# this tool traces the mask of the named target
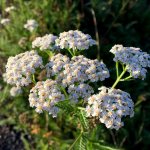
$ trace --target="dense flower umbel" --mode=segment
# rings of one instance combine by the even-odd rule
[[[73,31],[74,30],[69,30],[71,31],[65,32],[60,33],[59,37],[60,38],[56,39],[56,45],[60,47],[62,49],[71,49],[76,50],[74,49],[81,50],[87,50],[90,46],[95,45],[96,45],[96,41],[92,39],[90,35],[82,33],[82,32],[77,30]]]
[[[12,87],[10,90],[10,95],[12,96],[16,96],[22,93],[22,91],[21,87]]]
[[[32,82],[31,77],[33,73],[34,75],[36,67],[37,68],[42,67],[42,58],[38,55],[36,51],[27,51],[27,52],[19,54],[14,57],[9,57],[6,66],[6,73],[4,74],[4,78],[6,82],[12,85],[21,86],[25,86],[30,85],[28,84]]]
[[[118,130],[118,129],[124,125],[125,124],[121,121],[122,117],[129,115],[131,118],[134,114],[134,112],[133,110],[134,104],[129,94],[125,92],[118,89],[110,89],[105,87],[101,87],[100,89],[99,87],[100,93],[96,95],[92,95],[92,96],[88,98],[88,104],[86,108],[86,112],[88,117],[95,117],[99,119],[100,121],[100,122],[105,124],[107,128],[114,129]]]
[[[57,80],[65,87],[66,87],[75,83],[83,83],[87,81],[94,82],[96,82],[100,80],[102,81],[109,77],[109,72],[104,63],[97,60],[96,59],[94,60],[89,59],[81,55],[79,56],[74,56],[70,61],[69,58],[66,56],[61,55],[63,54],[57,54],[57,55],[52,57],[50,61],[46,66],[47,73],[47,77],[56,76],[56,80]]]
[[[29,19],[28,21],[27,19],[27,22],[24,26],[24,28],[30,31],[31,32],[38,27],[38,25],[37,21],[33,19]]]
[[[100,80],[102,81],[109,77],[109,72],[106,66],[103,62],[99,62],[98,60],[92,60],[87,58],[82,55],[78,56],[73,56],[70,62],[70,63],[65,65],[64,68],[63,74],[62,75],[61,73],[59,78],[62,78],[62,84],[65,86],[78,82],[81,83],[88,81],[92,82],[96,82]]]
[[[132,77],[136,78],[140,78],[145,79],[147,71],[146,68],[150,67],[150,55],[145,52],[141,52],[143,51],[139,48],[129,47],[124,47],[121,45],[115,45],[115,47],[114,45],[110,51],[111,52],[115,55],[114,60],[115,62],[118,61],[126,65],[127,66],[127,70],[130,74],[131,72]]]
[[[35,86],[30,90],[29,100],[31,108],[32,107],[36,107],[36,112],[41,113],[45,110],[46,111],[54,117],[56,117],[59,110],[59,108],[55,106],[56,103],[65,99],[64,93],[63,95],[58,87],[57,82],[50,79],[45,80],[47,81],[41,81],[37,82]]]
[[[38,47],[41,51],[48,50],[58,50],[58,48],[59,47],[55,46],[55,41],[57,38],[57,36],[55,36],[52,34],[46,34],[45,36],[41,37],[37,37],[32,43],[32,48]]]
[[[74,102],[78,102],[79,99],[86,100],[87,100],[88,97],[91,96],[92,93],[94,93],[94,91],[92,87],[87,84],[82,83],[78,85],[73,84],[68,87],[69,99]]]

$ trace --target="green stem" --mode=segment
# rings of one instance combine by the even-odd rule
[[[74,53],[73,54],[69,48],[68,50],[71,55],[71,56],[75,56]]]
[[[55,54],[51,51],[49,50],[48,50],[44,51],[47,53],[50,58]]]
[[[45,113],[45,118],[46,122],[45,126],[46,130],[48,130],[49,120],[49,114],[47,113]]]
[[[121,81],[125,81],[133,77],[131,75],[125,78],[120,80]]]
[[[32,77],[32,81],[35,85],[36,84],[35,75],[33,73]]]
[[[74,56],[76,56],[76,49],[74,49],[73,52]]]
[[[123,70],[125,70],[125,67],[123,63],[122,66]]]
[[[119,64],[117,60],[116,65],[116,74],[118,79],[119,73],[119,67],[118,69]]]
[[[81,132],[74,142],[69,149],[69,150],[73,149],[74,146],[78,140],[79,140],[83,133],[83,131],[81,131]]]
[[[126,72],[126,68],[125,68],[118,78],[116,80],[112,87],[112,89],[115,88],[118,83]]]
[[[85,110],[85,108],[81,107],[76,107],[80,110]]]
[[[69,97],[65,89],[65,87],[64,89],[61,85],[60,88],[63,92],[67,100],[68,100],[68,96]]]

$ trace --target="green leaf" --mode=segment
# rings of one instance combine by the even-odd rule
[[[72,112],[76,109],[71,105],[69,100],[63,100],[65,101],[61,101],[55,104],[55,106],[56,106],[67,112]]]
[[[21,138],[23,142],[25,149],[26,150],[31,150],[29,142],[23,137],[25,136],[21,136]]]
[[[78,149],[81,150],[86,150],[86,138],[85,140],[84,136],[81,136],[79,141],[79,145]]]
[[[84,110],[80,110],[79,112],[79,116],[80,122],[83,128],[85,129],[89,129],[89,124],[87,118],[86,119],[86,114]]]
[[[16,123],[14,119],[11,117],[8,118],[0,120],[0,126],[5,125],[11,124],[9,125],[11,125]]]
[[[111,147],[110,146],[102,145],[99,143],[94,143],[92,144],[96,147],[93,148],[97,148],[101,150],[124,150],[120,148],[118,148],[120,149]]]

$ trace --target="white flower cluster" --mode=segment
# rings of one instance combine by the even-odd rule
[[[92,87],[87,84],[82,83],[78,85],[73,84],[68,87],[69,99],[74,102],[76,102],[74,103],[78,102],[79,99],[83,100],[87,100],[88,97],[91,96],[92,93],[94,93],[94,91]]]
[[[2,25],[6,25],[10,23],[10,19],[8,18],[4,18],[0,20],[2,21],[0,22]]]
[[[10,90],[10,95],[14,97],[22,93],[22,89],[19,87],[12,87]]]
[[[52,57],[51,58],[50,62],[46,65],[47,75],[47,77],[55,76],[56,75],[62,71],[66,63],[67,65],[70,61],[70,59],[66,56],[59,53],[59,54],[56,55]]]
[[[36,27],[37,29],[38,25],[37,21],[33,19],[29,19],[29,21],[28,19],[26,24],[24,24],[24,28],[30,31],[31,33]]]
[[[16,9],[14,6],[11,6],[4,9],[6,10],[4,11],[9,12]]]
[[[67,56],[62,56],[61,54],[57,54],[54,58],[52,57],[50,61],[46,66],[47,73],[47,77],[57,75],[57,78],[59,82],[61,81],[63,86],[66,87],[69,85],[76,83],[82,83],[88,81],[92,82],[96,82],[100,80],[102,81],[109,77],[109,72],[104,63],[97,60],[92,60],[85,57],[83,55],[77,56],[72,57],[71,61],[69,63],[69,58],[65,57]],[[58,59],[55,59],[56,58]]]
[[[41,37],[37,37],[32,43],[32,48],[38,47],[41,51],[48,50],[58,50],[58,48],[55,44],[55,40],[57,39],[57,36],[55,36],[52,34],[46,34],[45,36]]]
[[[90,35],[82,33],[81,31],[75,30],[76,31],[71,30],[67,32],[64,32],[60,33],[59,37],[60,38],[56,39],[56,45],[60,47],[62,49],[70,49],[77,50],[75,49],[80,50],[87,50],[90,46],[95,45],[96,45],[96,41],[92,39]]]
[[[62,82],[64,86],[65,86],[78,82],[82,83],[88,81],[92,82],[96,82],[100,80],[102,81],[109,77],[109,72],[106,66],[103,62],[99,62],[98,60],[92,60],[87,58],[82,55],[78,56],[75,56],[71,59],[70,63],[65,65],[64,68],[63,74],[62,75],[61,73],[59,78],[62,78]]]
[[[131,72],[132,77],[136,78],[140,78],[145,79],[147,71],[146,68],[149,67],[150,67],[150,55],[145,52],[141,52],[143,51],[139,48],[129,47],[124,47],[121,45],[117,45],[113,46],[111,50],[109,51],[115,55],[114,60],[115,62],[118,61],[126,65],[127,66],[127,70],[130,74]]]
[[[32,107],[36,107],[36,112],[41,113],[45,110],[46,111],[54,117],[56,117],[58,112],[59,112],[59,108],[55,106],[56,103],[65,99],[65,97],[61,92],[57,85],[57,82],[50,79],[45,80],[47,81],[41,81],[37,82],[35,86],[30,90],[29,100],[31,108]]]
[[[111,89],[104,87],[102,87],[98,90],[100,90],[100,93],[96,95],[92,95],[92,96],[88,98],[88,104],[86,108],[86,112],[88,117],[95,117],[99,119],[101,123],[103,123],[105,124],[107,128],[114,129],[118,130],[118,129],[124,125],[125,124],[121,121],[122,117],[129,115],[131,116],[129,117],[133,117],[134,113],[133,106],[134,108],[134,104],[129,94],[125,92],[118,89]]]
[[[37,68],[42,67],[42,58],[36,53],[38,52],[31,50],[33,51],[28,51],[24,53],[19,54],[14,57],[9,57],[6,66],[6,73],[4,75],[4,80],[8,83],[12,85],[21,86],[25,86],[29,85],[32,82],[31,77],[33,73],[34,75],[36,67]]]

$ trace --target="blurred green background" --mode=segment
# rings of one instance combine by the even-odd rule
[[[65,31],[78,29],[89,34],[99,42],[98,46],[91,49],[87,56],[92,58],[96,57],[102,59],[110,70],[111,78],[105,81],[104,85],[111,86],[115,80],[115,75],[114,73],[115,65],[112,60],[113,56],[109,51],[114,44],[122,44],[125,46],[139,47],[144,51],[150,53],[150,0],[0,0],[0,20],[3,18],[8,18],[12,21],[6,26],[0,25],[0,136],[0,150],[20,150],[24,149],[49,150],[63,150],[68,149],[70,144],[73,142],[76,137],[76,127],[70,117],[65,114],[60,115],[57,119],[53,119],[46,114],[37,114],[33,109],[29,107],[28,98],[28,91],[24,88],[24,94],[15,98],[10,96],[9,91],[11,87],[3,82],[2,75],[5,71],[5,66],[8,57],[31,49],[31,43],[36,36],[42,36],[47,33],[52,33],[57,35],[61,32]],[[125,119],[125,126],[118,131],[113,131],[106,129],[103,125],[99,124],[96,129],[92,131],[93,135],[96,131],[96,137],[91,137],[96,141],[94,150],[96,149],[109,150],[121,149],[134,150],[132,149],[146,150],[150,150],[150,79],[150,71],[144,81],[137,80],[120,84],[116,87],[130,93],[132,98],[135,103],[135,116],[131,119],[129,118]],[[23,28],[23,26],[28,19],[34,19],[39,23],[39,27],[35,32],[31,33]],[[5,12],[5,8],[13,5],[17,9],[9,13]]]

